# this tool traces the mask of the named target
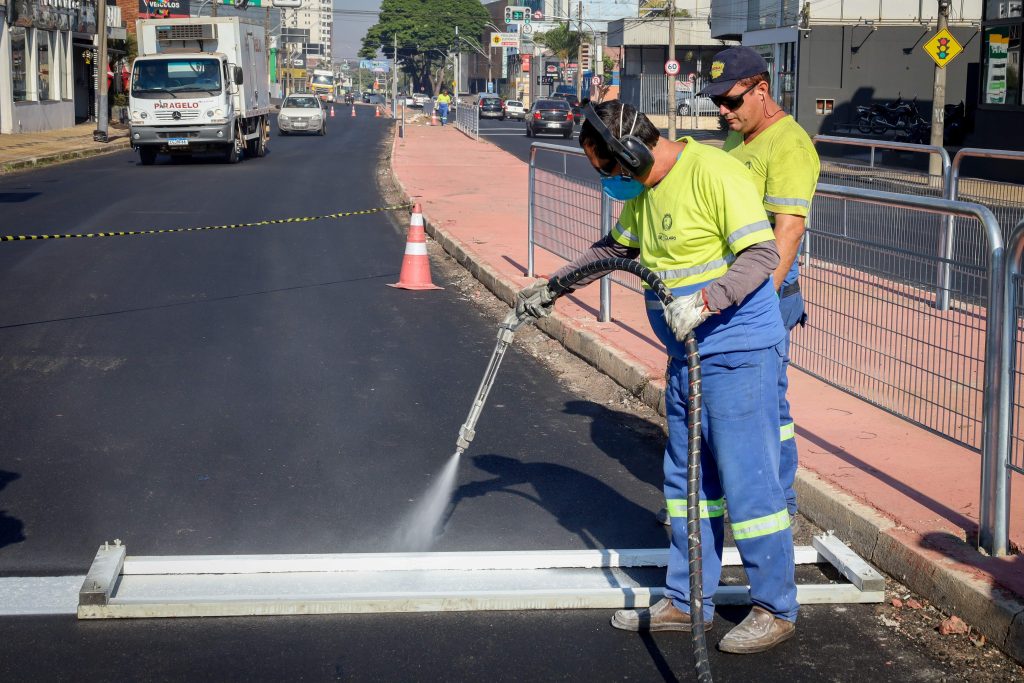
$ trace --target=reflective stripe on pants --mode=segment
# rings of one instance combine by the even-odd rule
[[[720,504],[724,497],[736,541],[748,577],[752,601],[775,615],[788,620],[796,620],[797,611],[792,534],[784,495],[778,479],[780,443],[779,439],[778,380],[783,350],[782,344],[759,351],[714,354],[702,360],[703,432],[701,489],[702,513],[701,528],[706,619],[713,617],[714,607],[710,599],[719,584],[725,528]],[[689,584],[685,515],[687,450],[686,403],[688,386],[685,362],[672,359],[666,396],[669,436],[665,454],[665,497],[673,520],[666,593],[678,608],[688,612]]]

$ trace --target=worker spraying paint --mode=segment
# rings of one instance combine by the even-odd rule
[[[649,269],[632,259],[612,258],[597,260],[567,271],[543,284],[543,302],[534,307],[536,303],[520,297],[514,310],[509,313],[499,327],[498,340],[465,422],[460,429],[456,450],[439,481],[445,482],[447,477],[454,478],[454,469],[475,436],[475,428],[504,356],[517,328],[525,322],[549,314],[548,309],[555,299],[569,292],[579,283],[612,270],[623,270],[639,276],[668,312],[675,311],[672,295],[661,280]],[[686,494],[687,548],[690,576],[689,606],[694,616],[691,632],[695,656],[695,666],[700,683],[712,682],[703,626],[703,599],[701,537],[700,475],[701,459],[701,368],[696,339],[691,330],[686,334],[684,342],[688,375],[687,416],[687,490]],[[450,492],[452,486],[450,482],[434,488]],[[437,498],[433,493],[427,499]],[[430,511],[435,506],[428,504]]]
[[[585,263],[608,257],[637,259],[667,285],[674,299],[666,308],[650,288],[645,288],[645,302],[652,327],[670,357],[666,396],[669,437],[664,459],[666,504],[671,517],[682,517],[686,509],[689,381],[684,340],[692,331],[701,357],[703,392],[700,505],[704,595],[713,596],[720,579],[726,500],[734,537],[748,576],[753,607],[749,615],[718,642],[720,651],[751,654],[769,649],[794,635],[797,610],[792,537],[786,503],[779,481],[779,414],[777,390],[785,333],[770,276],[780,261],[763,203],[745,166],[722,151],[685,137],[677,141],[662,138],[647,117],[630,106],[613,101],[585,108],[579,141],[609,196],[625,202],[612,232],[555,275],[553,281]],[[672,534],[665,598],[648,609],[617,611],[611,625],[627,631],[688,631],[713,627],[713,600],[703,601],[703,624],[689,611],[692,571],[688,562],[686,528],[675,523]],[[538,317],[549,314],[557,294],[546,280],[525,288],[517,297],[517,313]],[[599,278],[600,272],[576,285]]]

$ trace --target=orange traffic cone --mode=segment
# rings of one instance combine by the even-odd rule
[[[331,118],[335,117],[335,110],[333,104],[330,110],[330,116]]]
[[[375,116],[376,117],[378,118],[381,117],[381,109],[379,105],[378,105],[376,109]]]
[[[351,117],[355,117],[356,115],[356,109],[354,105],[354,103],[351,110]]]
[[[416,203],[413,209],[404,256],[402,263],[399,282],[387,286],[410,290],[427,290],[444,289],[432,283],[429,260],[426,243],[423,219],[420,204]]]
[[[436,110],[432,110],[432,114],[430,126],[437,126],[439,125],[439,121],[438,119]]]

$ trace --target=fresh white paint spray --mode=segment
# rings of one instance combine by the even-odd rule
[[[441,527],[444,515],[450,502],[455,487],[456,475],[463,450],[459,448],[451,457],[424,496],[417,504],[406,521],[395,536],[392,546],[396,551],[417,552],[428,550],[432,546],[435,539],[443,531]]]

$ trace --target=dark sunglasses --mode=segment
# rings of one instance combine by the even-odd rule
[[[720,107],[724,106],[730,111],[734,111],[740,107],[743,103],[745,95],[755,88],[760,82],[760,81],[749,86],[747,89],[735,96],[729,96],[725,95],[717,96],[711,96],[710,99],[715,106]]]

